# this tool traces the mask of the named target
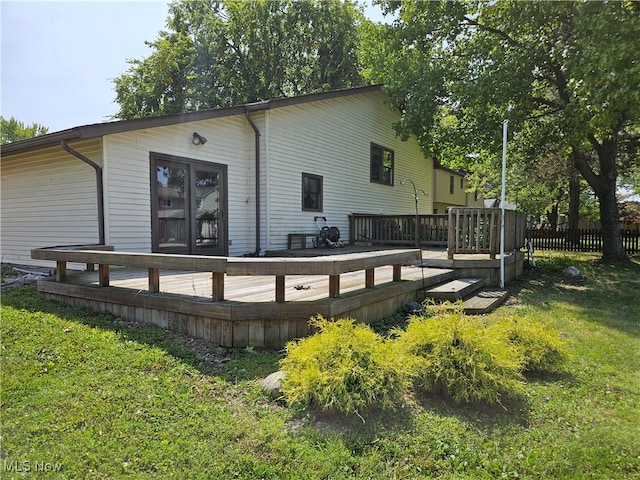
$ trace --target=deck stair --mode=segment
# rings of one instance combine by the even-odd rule
[[[483,279],[477,278],[461,278],[444,282],[426,290],[425,294],[427,298],[431,298],[437,301],[448,301],[455,302],[459,300],[463,300],[465,313],[470,314],[482,314],[491,312],[505,301],[508,295],[506,291],[494,288],[483,288],[484,283]]]
[[[481,290],[476,294],[464,300],[464,307],[465,313],[475,315],[489,313],[505,302],[508,296],[508,292],[495,287],[493,288],[485,288]]]

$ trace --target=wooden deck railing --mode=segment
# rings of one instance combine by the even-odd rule
[[[393,281],[401,281],[401,265],[417,262],[421,256],[418,249],[401,249],[382,252],[365,252],[331,256],[300,258],[288,258],[262,257],[252,258],[187,255],[106,251],[84,247],[51,247],[31,250],[32,259],[55,261],[57,266],[56,281],[63,282],[67,280],[67,262],[99,265],[98,280],[99,287],[108,287],[110,282],[109,273],[112,265],[142,268],[148,269],[148,278],[149,292],[157,294],[160,290],[160,269],[212,273],[212,297],[214,301],[224,301],[224,285],[225,275],[236,276],[271,275],[275,277],[276,302],[285,302],[285,275],[329,275],[329,297],[340,297],[340,274],[362,270],[365,271],[365,288],[373,288],[375,284],[375,267],[393,265]]]
[[[449,219],[448,254],[451,259],[455,253],[468,254],[489,254],[493,259],[500,250],[500,236],[501,210],[497,208],[450,208],[449,213]],[[510,251],[524,247],[525,239],[526,217],[522,213],[506,209],[505,213],[504,230],[505,234],[504,243],[504,251]]]
[[[397,215],[355,214],[349,215],[350,231],[350,243],[366,242],[372,245],[412,245],[417,247],[438,246],[447,247],[450,257],[457,253],[465,253],[490,254],[493,258],[500,251],[500,220],[501,210],[497,208],[471,208],[455,207],[449,209],[448,215]],[[505,213],[505,251],[511,251],[524,246],[526,221],[524,214],[508,209]]]
[[[350,245],[359,242],[365,242],[374,245],[399,245],[426,246],[447,246],[448,218],[446,214],[439,215],[393,215],[359,214],[355,213],[349,215],[350,231]],[[416,231],[416,223],[420,226]]]

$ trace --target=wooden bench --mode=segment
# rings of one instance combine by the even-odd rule
[[[401,249],[395,250],[356,253],[305,258],[280,258],[276,257],[260,258],[228,258],[226,275],[250,276],[255,275],[275,275],[276,302],[285,302],[285,276],[290,275],[329,275],[329,296],[334,298],[340,296],[340,274],[361,270],[365,270],[365,288],[373,288],[375,284],[375,267],[393,265],[393,281],[401,281],[401,268],[403,264],[412,263],[420,259],[420,250]]]
[[[307,249],[307,243],[309,238],[313,239],[318,236],[318,233],[290,233],[287,237],[287,249]]]

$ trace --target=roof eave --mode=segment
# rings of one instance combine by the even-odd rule
[[[5,155],[25,152],[31,150],[53,146],[59,144],[63,140],[67,141],[100,137],[107,135],[190,122],[235,115],[242,115],[247,111],[255,111],[266,110],[315,101],[371,92],[380,90],[382,85],[370,85],[368,86],[308,94],[295,97],[288,97],[245,104],[240,106],[226,107],[167,115],[86,125],[7,144],[2,146],[2,154]]]

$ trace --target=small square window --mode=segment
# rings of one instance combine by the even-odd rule
[[[373,182],[389,185],[393,185],[394,169],[394,154],[393,150],[372,143],[370,149],[370,181]]]
[[[310,211],[321,212],[323,209],[323,197],[322,193],[323,189],[323,177],[316,175],[306,173],[302,173],[302,211]]]

